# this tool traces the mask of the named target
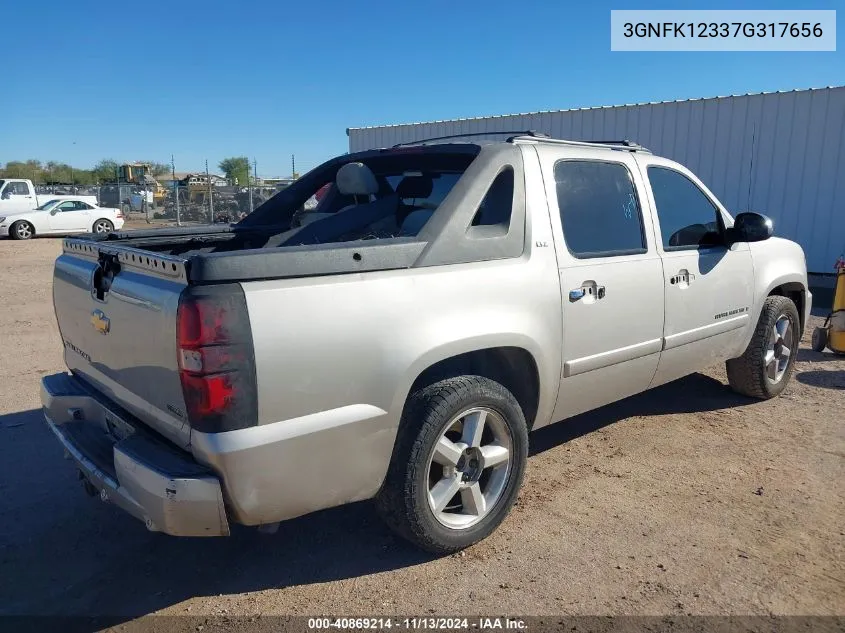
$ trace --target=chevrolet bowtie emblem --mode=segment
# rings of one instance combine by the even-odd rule
[[[110,319],[100,310],[96,310],[92,313],[91,320],[92,326],[99,332],[104,335],[108,334],[110,329]]]

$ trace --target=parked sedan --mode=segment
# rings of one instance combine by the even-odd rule
[[[113,208],[99,207],[81,199],[65,199],[50,200],[34,210],[8,214],[0,217],[0,237],[8,236],[14,239],[28,239],[37,235],[60,235],[78,233],[106,233],[122,227],[124,223],[124,216],[121,210]]]

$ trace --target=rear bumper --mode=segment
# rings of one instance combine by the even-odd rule
[[[176,536],[225,536],[230,533],[219,479],[210,470],[196,463],[192,457],[133,425],[128,416],[107,405],[83,387],[79,381],[67,374],[56,374],[42,379],[41,399],[47,423],[83,475],[100,493],[101,499],[111,502],[145,523],[148,529]]]

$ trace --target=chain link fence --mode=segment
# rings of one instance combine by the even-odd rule
[[[149,178],[142,184],[137,183],[117,182],[99,185],[36,185],[36,192],[39,196],[60,195],[76,195],[95,196],[100,206],[121,209],[127,218],[142,221],[165,220],[183,223],[228,223],[237,221],[250,213],[279,191],[284,185],[265,185],[235,186],[223,183],[219,177],[206,178],[205,174],[189,174],[176,181],[166,174],[157,179]]]

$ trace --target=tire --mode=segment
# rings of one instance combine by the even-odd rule
[[[27,221],[21,220],[12,224],[9,230],[9,234],[12,239],[21,240],[26,240],[30,239],[35,235],[35,231],[33,225]]]
[[[98,219],[94,224],[92,228],[92,232],[101,234],[106,233],[112,232],[114,229],[114,225],[110,220],[106,219]]]
[[[742,356],[727,361],[726,366],[729,383],[734,391],[747,396],[760,399],[769,399],[780,394],[789,382],[797,355],[801,335],[800,320],[796,306],[790,299],[780,296],[771,296],[766,299],[754,333],[746,350]]]
[[[813,332],[812,337],[811,348],[817,352],[823,352],[827,346],[828,340],[828,332],[827,328],[821,327],[816,327]]]
[[[514,396],[500,384],[481,376],[461,376],[440,381],[413,393],[408,399],[400,423],[392,458],[384,484],[376,498],[376,506],[384,521],[398,534],[423,549],[439,555],[453,553],[485,538],[497,528],[511,509],[521,485],[527,461],[528,439],[525,417]],[[483,465],[487,459],[496,463],[490,466]],[[480,426],[482,430],[480,435],[472,433]]]

